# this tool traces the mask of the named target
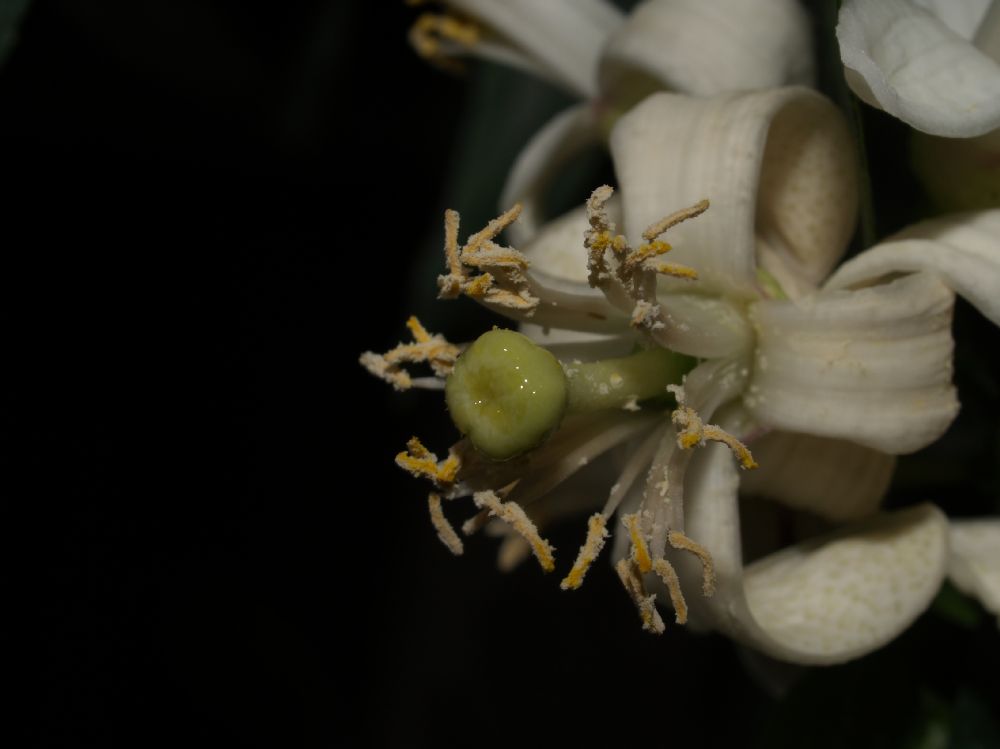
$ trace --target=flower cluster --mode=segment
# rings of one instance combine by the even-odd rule
[[[362,357],[362,365],[397,388],[440,387],[463,437],[442,461],[414,437],[396,463],[433,485],[428,501],[432,524],[449,550],[461,554],[464,542],[444,514],[443,503],[470,496],[476,510],[461,529],[467,535],[490,525],[503,537],[499,562],[506,570],[532,553],[546,572],[560,559],[542,532],[556,520],[590,514],[584,538],[560,586],[576,590],[611,537],[610,559],[649,632],[665,629],[657,604],[671,604],[677,622],[715,629],[773,657],[797,663],[836,663],[863,655],[893,639],[929,605],[946,576],[1000,615],[1000,520],[950,522],[933,504],[880,513],[897,455],[916,451],[939,439],[960,410],[952,375],[952,313],[956,293],[1000,325],[1000,209],[960,213],[918,223],[841,264],[855,227],[858,179],[852,137],[837,107],[812,89],[807,20],[795,1],[713,3],[710,11],[695,0],[649,0],[626,18],[600,1],[542,3],[453,0],[446,15],[420,19],[412,36],[418,51],[439,61],[475,54],[531,70],[585,98],[538,133],[513,168],[504,192],[507,211],[461,244],[458,214],[445,214],[445,272],[438,281],[440,298],[466,295],[521,325],[521,334],[494,330],[467,347],[453,345],[411,320],[414,343]],[[886,31],[912,10],[908,2],[844,2],[838,31],[852,87],[863,77],[874,100],[896,115],[930,122],[943,106],[916,89],[918,69],[939,71],[929,59],[893,77],[871,67],[912,62],[892,45],[912,51],[907,36]],[[600,186],[578,210],[544,224],[540,201],[553,174],[583,146],[607,137],[618,187]],[[744,564],[742,516],[762,508],[760,496],[821,518],[828,530]],[[429,362],[433,376],[411,377],[403,365]],[[933,91],[944,75],[922,76]],[[498,243],[504,229],[518,249]]]

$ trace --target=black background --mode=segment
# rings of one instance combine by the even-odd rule
[[[581,742],[794,746],[806,735],[812,745],[904,745],[937,709],[987,725],[997,664],[996,628],[987,620],[964,630],[930,616],[884,652],[855,664],[804,675],[786,700],[775,700],[751,678],[739,651],[721,637],[696,637],[673,626],[658,640],[644,634],[609,568],[595,568],[582,591],[567,595],[530,564],[506,577],[493,570],[494,542],[481,538],[457,561],[435,540],[426,517],[423,488],[394,468],[391,457],[415,431],[439,450],[451,437],[435,395],[393,393],[356,366],[361,350],[384,350],[404,336],[403,319],[432,290],[414,288],[422,246],[438,237],[441,210],[463,197],[448,194],[445,178],[460,156],[458,128],[468,95],[465,83],[422,64],[404,42],[413,11],[395,3],[311,1],[263,4],[192,0],[36,0],[24,22],[19,45],[0,74],[3,275],[10,439],[5,461],[14,486],[5,500],[11,551],[8,645],[25,666],[17,745],[415,746],[536,744],[542,739]],[[555,529],[556,548],[576,549],[582,529]],[[475,327],[460,305],[455,328]],[[988,381],[979,385],[980,397],[997,399]]]

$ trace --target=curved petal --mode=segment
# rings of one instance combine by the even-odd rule
[[[580,97],[593,98],[597,93],[596,77],[599,54],[608,36],[622,21],[622,15],[613,5],[602,0],[487,0],[447,0],[448,5],[485,23],[499,38],[486,42],[523,58],[545,76],[552,79]]]
[[[766,497],[792,508],[811,512],[833,521],[846,521],[866,517],[876,512],[889,485],[895,468],[895,458],[891,455],[843,440],[796,433],[776,431],[752,442],[750,446],[759,467],[743,475],[740,492]]]
[[[1000,518],[952,521],[950,532],[951,555],[948,571],[949,578],[960,590],[979,599],[986,609],[1000,617]]]
[[[805,664],[835,664],[859,657],[886,644],[910,625],[928,606],[943,580],[947,559],[947,520],[930,504],[888,514],[878,515],[843,530],[785,549],[744,568],[742,562],[736,467],[726,448],[712,445],[704,449],[686,494],[688,534],[712,553],[717,577],[716,594],[711,598],[690,596],[688,602],[697,619],[776,659]],[[687,590],[696,587],[700,579],[700,566],[692,560],[679,557],[676,567]]]
[[[648,0],[636,7],[622,26],[612,34],[602,56],[599,76],[602,93],[614,100],[627,103],[638,93],[664,89],[702,96],[709,96],[727,92],[770,88],[793,84],[811,85],[813,76],[810,23],[804,10],[796,0],[769,0],[751,3],[740,0],[719,0],[709,3],[698,0]]]
[[[600,132],[591,103],[583,103],[569,108],[552,119],[535,134],[519,155],[508,176],[502,192],[500,202],[501,210],[505,210],[515,203],[522,203],[522,210],[518,220],[507,229],[513,245],[524,245],[535,236],[544,217],[540,215],[544,190],[561,167],[584,149],[600,140]],[[582,250],[583,232],[589,227],[584,216],[582,227],[577,237],[584,280],[586,277],[586,253]]]
[[[744,403],[761,423],[787,430],[846,439],[892,454],[910,453],[936,440],[950,424],[960,408],[951,382],[953,342],[950,331],[954,296],[934,275],[919,273],[880,286],[853,291],[828,291],[795,302],[763,301],[751,306],[751,317],[759,335],[754,370]]]
[[[906,0],[845,0],[840,11],[837,35],[849,85],[865,101],[884,110],[921,131],[949,137],[969,137],[983,134],[1000,126],[1000,65],[927,11]]]
[[[1000,326],[1000,208],[986,211],[960,214],[916,224],[846,263],[827,281],[827,288],[842,288],[872,281],[891,273],[926,270],[938,274],[957,293],[964,297],[986,317]]]
[[[926,10],[957,34],[964,39],[972,40],[993,0],[912,0],[913,4]]]
[[[675,247],[669,259],[694,267],[699,273],[698,288],[746,299],[758,296],[755,233],[764,239],[778,257],[804,277],[817,278],[839,258],[853,229],[856,198],[849,134],[838,111],[825,98],[807,89],[791,88],[705,99],[662,93],[651,96],[620,119],[611,135],[611,148],[623,200],[625,225],[629,238],[635,242],[645,228],[671,212],[708,197],[712,207],[703,215],[674,227],[663,237]]]

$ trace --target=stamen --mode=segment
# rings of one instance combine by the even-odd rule
[[[668,540],[672,547],[679,550],[690,552],[698,557],[703,567],[703,596],[708,597],[714,595],[716,583],[713,560],[708,550],[684,534],[678,531],[669,531]]]
[[[657,239],[667,229],[704,212],[708,207],[708,201],[704,200],[693,206],[674,213],[647,228],[642,237],[648,242],[636,248],[630,247],[623,236],[614,234],[615,228],[608,217],[605,205],[613,193],[613,189],[605,185],[594,190],[587,202],[587,217],[591,228],[585,232],[585,245],[588,250],[588,279],[591,286],[602,290],[610,302],[631,315],[631,325],[646,329],[656,341],[665,347],[670,348],[670,336],[665,317],[656,297],[655,274],[660,273],[682,279],[694,280],[698,277],[695,269],[679,264],[661,262],[657,259],[672,248],[668,243]],[[607,258],[609,248],[620,258],[613,273]]]
[[[418,17],[409,32],[410,42],[420,56],[441,67],[454,71],[461,70],[461,65],[449,57],[445,51],[443,42],[450,42],[463,50],[470,50],[480,41],[481,29],[474,22],[460,19],[450,14],[440,14],[424,13]]]
[[[670,385],[666,388],[677,397],[678,407],[672,414],[672,421],[678,429],[677,443],[680,448],[686,450],[698,445],[702,445],[707,441],[715,441],[726,445],[734,453],[743,469],[752,469],[758,467],[749,449],[738,439],[716,425],[704,424],[697,412],[684,404],[684,389],[677,385]]]
[[[430,335],[415,316],[411,316],[406,323],[415,341],[411,344],[400,344],[384,354],[379,354],[369,351],[362,354],[359,361],[371,374],[393,385],[396,390],[402,391],[414,386],[421,387],[443,387],[443,381],[450,373],[459,354],[459,347],[450,343],[440,334]],[[420,379],[414,380],[408,372],[401,367],[408,362],[414,364],[427,362],[439,380],[432,380],[433,384]]]
[[[609,534],[606,528],[606,519],[602,514],[596,513],[589,518],[588,525],[588,531],[586,539],[580,550],[572,568],[565,578],[561,581],[560,586],[563,590],[577,589],[582,585],[584,578],[590,567],[599,555],[605,544]]]
[[[679,624],[685,624],[687,620],[687,606],[680,585],[676,571],[668,561],[659,557],[653,564],[653,569],[665,584],[668,590],[675,613],[675,621]]]
[[[474,494],[473,499],[477,507],[488,509],[490,514],[510,524],[531,546],[533,552],[545,572],[552,572],[555,566],[553,553],[555,548],[540,536],[537,529],[519,505],[512,501],[502,502],[493,491],[481,491]]]
[[[441,498],[438,493],[429,493],[428,500],[431,520],[439,538],[450,551],[457,556],[463,554],[463,543],[443,513]]]
[[[451,209],[445,212],[445,253],[449,273],[438,278],[439,298],[451,299],[463,294],[486,303],[518,311],[530,316],[539,303],[539,299],[531,293],[531,285],[525,273],[530,264],[526,257],[515,249],[502,247],[492,241],[495,237],[518,218],[522,209],[519,203],[500,216],[490,221],[484,229],[470,237],[462,248],[458,249],[459,214]]]
[[[646,228],[642,235],[646,241],[651,242],[655,240],[666,231],[670,228],[699,215],[704,212],[709,208],[710,204],[708,200],[704,199],[692,206],[675,212]]]
[[[615,226],[609,219],[605,205],[612,196],[614,191],[610,186],[602,185],[594,190],[586,203],[587,219],[591,228],[584,233],[584,244],[588,252],[588,281],[591,287],[603,289],[613,276],[605,258],[606,250],[611,249],[617,254],[624,252],[627,247],[627,241],[624,236],[615,234]]]
[[[416,436],[407,442],[407,451],[400,452],[395,458],[396,464],[418,478],[428,478],[438,489],[448,489],[455,481],[462,461],[453,450],[449,450],[449,455],[447,459],[439,462],[436,455],[427,450]]]
[[[615,567],[616,571],[623,585],[639,611],[642,622],[642,629],[657,634],[663,634],[665,626],[661,617],[655,606],[655,595],[647,595],[644,586],[634,563],[629,560],[620,559]]]
[[[623,515],[622,522],[629,531],[631,542],[631,557],[641,573],[646,574],[652,569],[653,563],[644,537],[639,526],[640,521],[638,513]]]

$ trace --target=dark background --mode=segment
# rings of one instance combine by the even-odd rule
[[[961,746],[996,746],[998,639],[995,623],[973,606],[965,619],[932,612],[894,645],[855,664],[800,674],[783,700],[758,684],[743,654],[722,637],[698,637],[673,626],[660,640],[645,636],[610,569],[598,564],[579,594],[565,594],[530,564],[506,577],[493,570],[494,542],[480,537],[457,561],[433,538],[420,486],[393,467],[392,458],[414,432],[440,451],[453,437],[435,394],[395,394],[356,366],[361,350],[385,350],[404,336],[403,320],[413,310],[459,341],[488,320],[470,305],[431,303],[442,209],[459,206],[471,229],[491,215],[505,164],[539,121],[565,101],[544,88],[484,67],[461,79],[434,70],[409,51],[404,33],[417,12],[396,3],[309,1],[265,4],[196,0],[35,0],[24,20],[18,45],[0,73],[3,284],[10,440],[4,461],[13,486],[5,501],[10,550],[7,648],[24,666],[13,746],[131,746],[530,745],[545,741],[780,746],[921,746],[942,725]],[[982,352],[998,345],[996,331],[959,307],[962,398],[978,405],[937,452],[905,463],[893,502],[963,497],[965,513],[995,508],[998,381]],[[882,153],[900,149],[887,118],[875,117]],[[583,526],[555,529],[556,548],[576,548]]]

